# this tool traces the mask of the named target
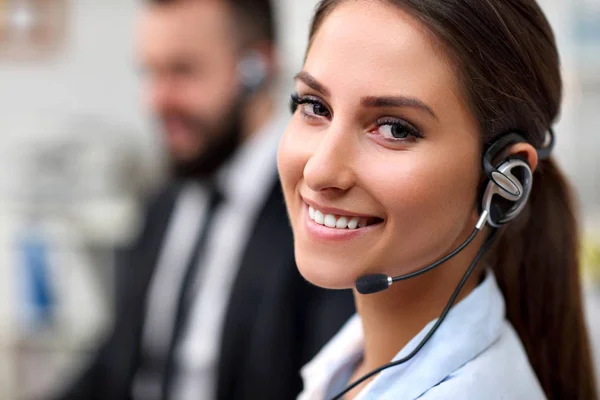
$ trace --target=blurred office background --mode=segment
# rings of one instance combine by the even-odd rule
[[[133,48],[133,26],[140,0],[0,0],[0,399],[43,399],[66,382],[106,331],[111,321],[112,257],[114,248],[124,244],[135,233],[139,220],[139,200],[161,180],[162,167],[160,145],[142,103]],[[558,125],[558,158],[576,187],[581,204],[586,238],[586,304],[600,371],[600,272],[600,234],[600,162],[596,154],[600,146],[600,0],[541,0],[556,32],[562,56],[566,91],[562,117]],[[281,31],[282,102],[290,90],[292,73],[301,66],[311,12],[317,0],[277,0]]]

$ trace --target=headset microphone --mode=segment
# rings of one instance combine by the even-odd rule
[[[429,340],[441,325],[447,316],[457,299],[459,294],[482,257],[492,244],[494,240],[497,230],[493,228],[490,234],[465,272],[441,314],[433,326],[421,341],[408,355],[401,359],[385,364],[363,376],[359,379],[355,381],[334,397],[331,400],[339,400],[350,391],[359,385],[380,372],[387,369],[404,363],[413,358],[423,347]],[[442,263],[444,259],[426,268],[429,270]],[[476,228],[474,235],[480,230]],[[416,273],[422,273],[425,271],[421,270],[422,272],[417,271]],[[456,250],[461,249],[464,244]],[[458,253],[455,249],[454,253]],[[446,257],[448,260],[450,257]],[[473,233],[471,236],[474,237]]]
[[[439,266],[452,258],[458,254],[473,241],[477,234],[485,225],[489,214],[488,210],[484,210],[479,219],[472,233],[461,245],[449,254],[436,262],[414,272],[399,276],[393,278],[383,274],[375,274],[363,276],[356,281],[356,288],[359,293],[364,294],[370,294],[382,291],[389,288],[394,282],[410,279],[425,273]]]

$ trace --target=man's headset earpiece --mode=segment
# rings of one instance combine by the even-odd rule
[[[257,50],[252,50],[245,53],[238,63],[238,73],[242,88],[241,89],[243,98],[247,98],[262,89],[268,80],[269,73],[267,64],[263,56]]]
[[[509,147],[518,143],[528,143],[519,133],[512,132],[501,137],[491,144],[485,152],[482,160],[484,172],[489,181],[484,187],[481,203],[481,211],[488,211],[487,223],[491,226],[497,228],[516,218],[523,209],[530,195],[533,182],[533,173],[526,159],[517,155],[510,156],[494,165],[493,163],[497,156],[501,154]],[[549,129],[549,139],[542,150],[538,150],[539,160],[548,158],[554,145],[554,132]]]

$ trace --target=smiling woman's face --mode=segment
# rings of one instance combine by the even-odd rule
[[[444,53],[420,23],[396,7],[381,2],[351,1],[338,6],[325,20],[313,39],[304,67],[296,79],[298,107],[282,139],[278,157],[280,175],[294,233],[297,264],[304,277],[316,285],[331,288],[351,288],[358,277],[371,273],[401,274],[412,271],[445,255],[471,232],[477,219],[476,210],[477,187],[480,176],[480,141],[476,122],[461,94],[456,74]]]

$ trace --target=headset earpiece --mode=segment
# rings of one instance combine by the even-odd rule
[[[241,85],[242,95],[244,99],[254,94],[264,86],[268,79],[268,67],[263,55],[262,55],[256,50],[250,50],[244,54],[238,63],[238,72]]]
[[[517,133],[510,133],[503,136],[490,145],[483,156],[483,168],[488,180],[483,192],[481,203],[482,210],[487,210],[489,214],[488,219],[489,225],[496,228],[514,219],[523,209],[529,197],[532,186],[533,174],[527,160],[523,157],[516,155],[510,156],[498,162],[496,158],[504,152],[509,146],[527,141]]]

